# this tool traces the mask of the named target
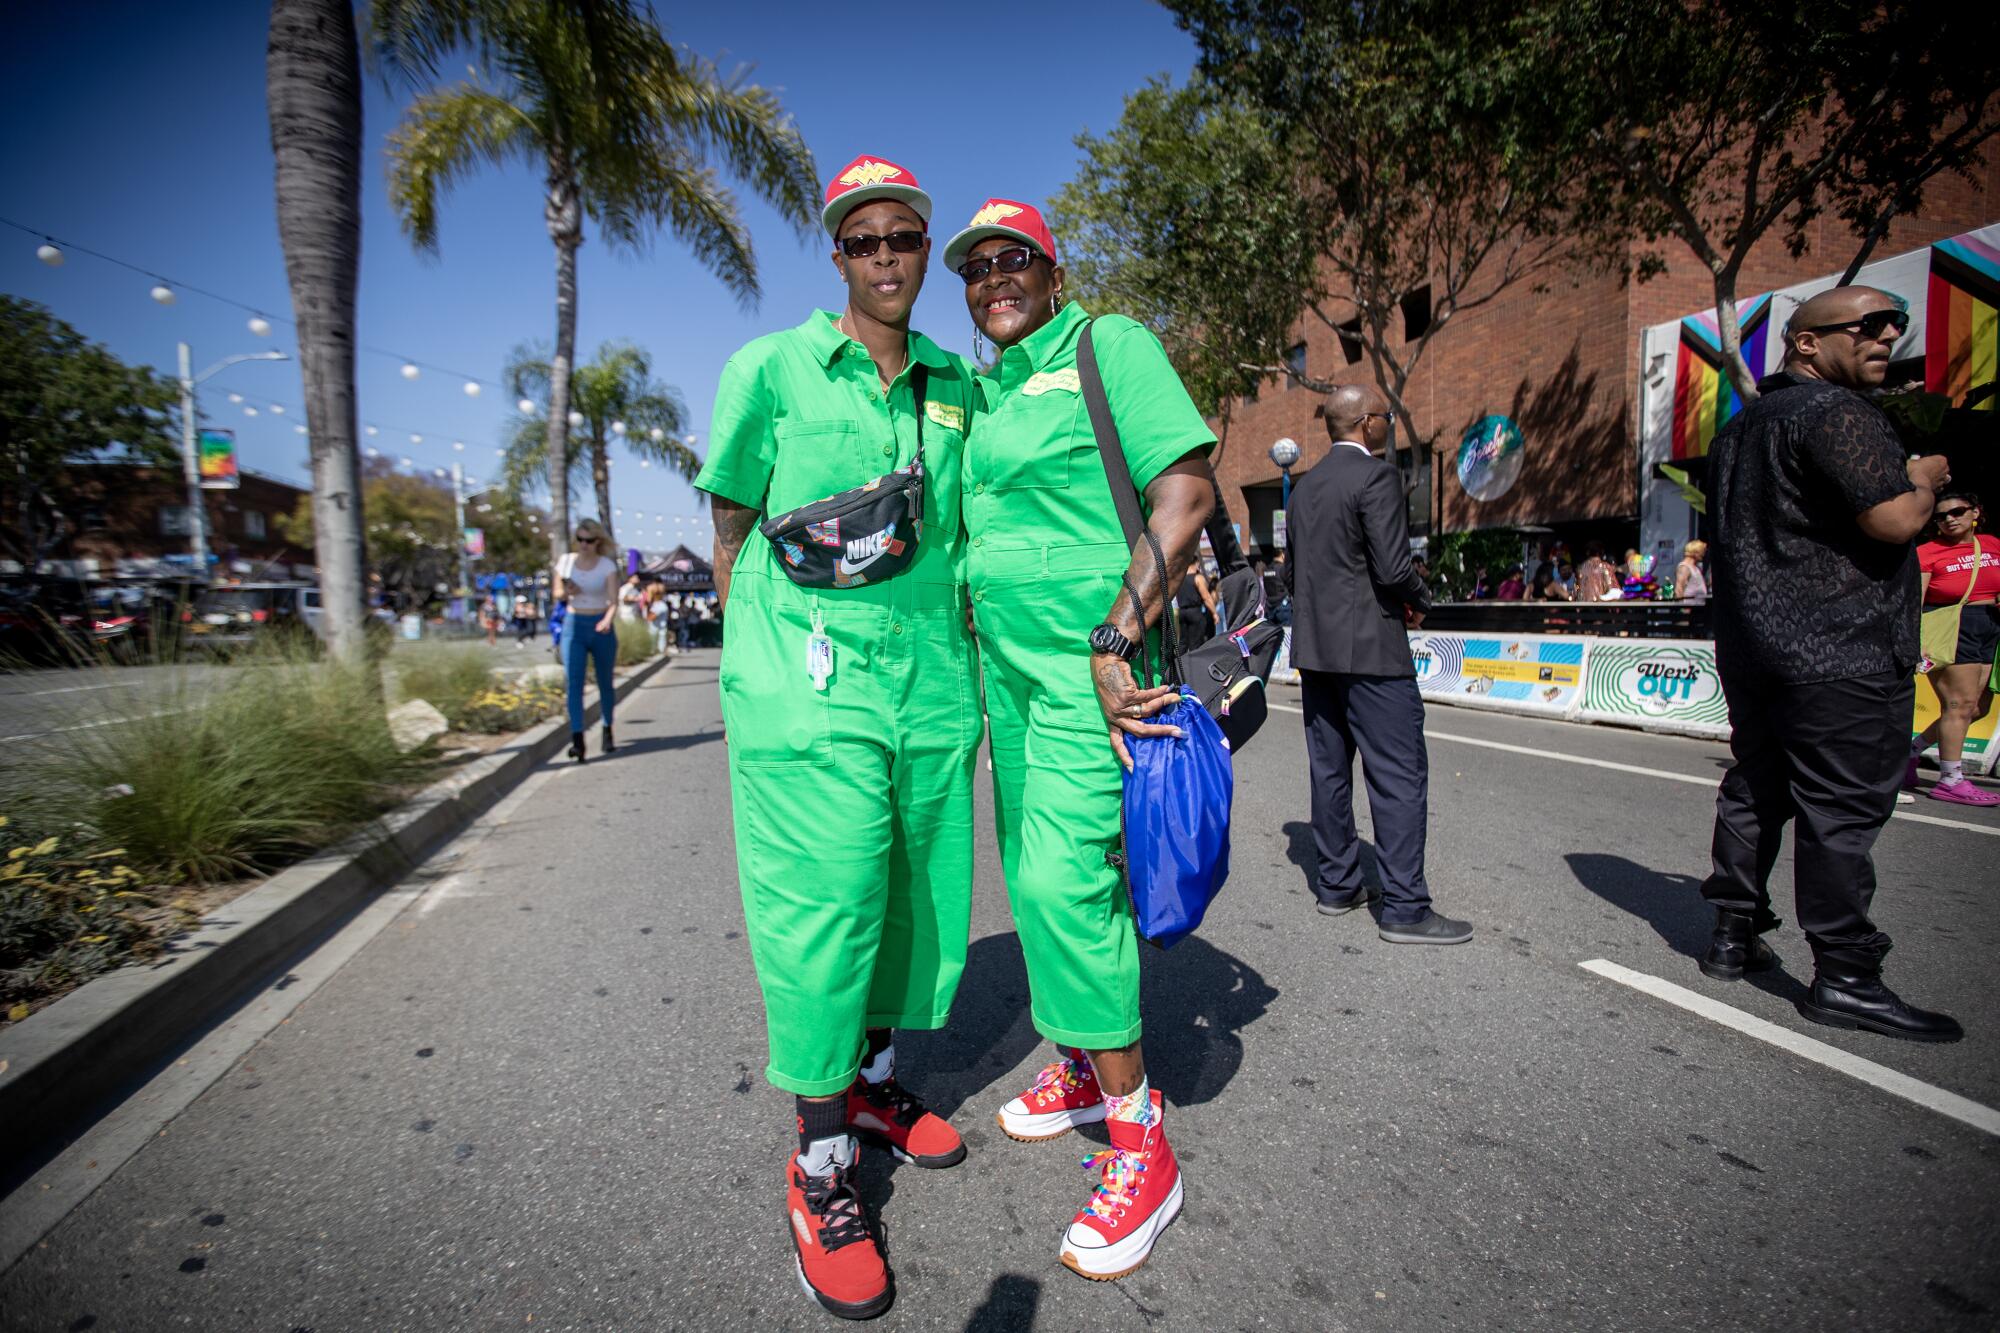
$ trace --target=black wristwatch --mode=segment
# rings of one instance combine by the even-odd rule
[[[1138,647],[1111,624],[1105,623],[1094,628],[1089,636],[1089,644],[1093,652],[1112,654],[1129,663],[1138,653]]]

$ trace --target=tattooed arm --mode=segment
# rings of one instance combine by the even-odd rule
[[[1130,641],[1143,645],[1147,629],[1160,620],[1179,588],[1181,577],[1194,558],[1201,532],[1214,507],[1215,484],[1207,461],[1193,452],[1162,471],[1146,488],[1145,495],[1151,514],[1147,527],[1157,539],[1166,563],[1163,569],[1154,557],[1151,543],[1143,540],[1134,548],[1124,584],[1139,594],[1136,604],[1128,587],[1121,587],[1105,619]],[[1125,736],[1177,735],[1177,729],[1141,720],[1172,706],[1179,694],[1175,686],[1161,685],[1149,690],[1139,688],[1130,664],[1112,654],[1092,653],[1091,674],[1115,754],[1128,771],[1132,765]]]
[[[725,499],[718,495],[712,495],[714,539],[713,556],[713,575],[718,597],[717,610],[719,614],[725,612],[734,564],[744,544],[756,527],[758,511]]]

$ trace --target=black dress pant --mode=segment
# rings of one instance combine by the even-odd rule
[[[1797,685],[1724,669],[1721,676],[1733,731],[1731,747],[1735,762],[1722,780],[1712,841],[1713,871],[1701,889],[1714,906],[1755,913],[1758,931],[1775,927],[1767,885],[1786,821],[1795,823],[1794,876],[1797,919],[1818,960],[1829,960],[1865,971],[1878,971],[1891,942],[1867,916],[1876,885],[1871,849],[1892,812],[1907,762],[1914,700],[1913,676],[1891,672]]]
[[[1301,670],[1301,680],[1311,784],[1311,811],[1318,862],[1317,894],[1322,901],[1344,900],[1363,891],[1358,833],[1353,814],[1353,766],[1357,751],[1362,758],[1383,893],[1383,924],[1413,924],[1429,917],[1432,901],[1424,873],[1429,768],[1423,734],[1424,704],[1413,677],[1381,677]]]

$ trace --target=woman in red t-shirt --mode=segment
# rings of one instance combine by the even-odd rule
[[[1991,677],[2000,635],[2000,613],[1996,613],[1996,601],[2000,601],[2000,540],[1975,535],[1981,513],[1977,495],[1959,489],[1939,498],[1933,515],[1937,538],[1917,547],[1926,609],[1964,602],[1954,663],[1930,669],[1927,675],[1940,702],[1940,716],[1914,742],[1905,786],[1916,786],[1916,755],[1934,739],[1938,748],[1942,776],[1930,793],[1932,798],[1970,805],[2000,805],[2000,795],[1975,786],[1963,774],[1962,751],[1967,729],[1992,706]]]

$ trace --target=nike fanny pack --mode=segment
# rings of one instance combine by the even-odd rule
[[[849,588],[886,581],[906,571],[916,560],[923,522],[924,475],[923,460],[923,406],[927,385],[926,367],[918,363],[911,371],[913,399],[917,404],[917,453],[911,464],[872,479],[861,486],[810,503],[765,521],[758,529],[774,546],[781,567],[794,584],[810,588]]]

